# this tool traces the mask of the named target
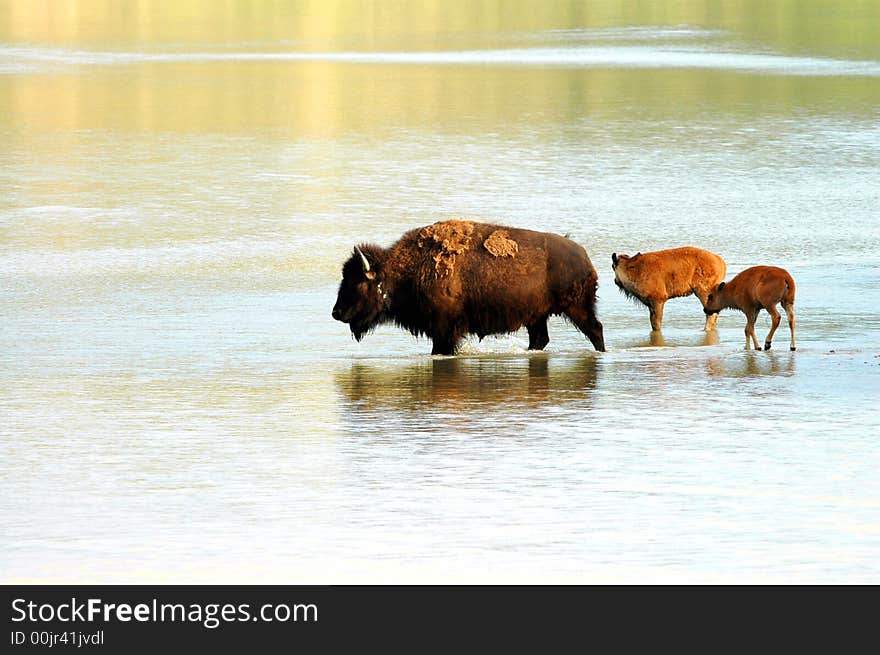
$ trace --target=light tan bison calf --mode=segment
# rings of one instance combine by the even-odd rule
[[[795,315],[793,307],[795,300],[796,287],[792,277],[785,269],[769,266],[755,266],[742,271],[728,283],[721,282],[709,295],[703,311],[708,315],[716,315],[721,310],[727,308],[737,309],[745,313],[747,320],[745,329],[746,341],[746,349],[750,348],[750,338],[756,350],[761,350],[755,334],[755,322],[761,309],[765,309],[771,316],[772,326],[765,340],[764,349],[770,350],[773,336],[778,328],[781,318],[776,306],[781,303],[787,315],[791,336],[790,350],[796,351],[795,334]]]
[[[669,299],[696,294],[705,309],[707,296],[726,276],[726,264],[720,256],[709,251],[693,247],[682,247],[671,249],[637,254],[633,256],[612,254],[612,268],[615,274],[615,283],[628,297],[638,300],[649,308],[652,331],[661,330],[664,304]],[[715,328],[718,314],[707,315],[705,330],[709,331]]]

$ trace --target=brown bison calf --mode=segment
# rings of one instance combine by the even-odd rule
[[[790,350],[796,350],[795,335],[795,314],[793,309],[796,287],[792,277],[785,269],[769,266],[756,266],[744,270],[727,283],[722,282],[709,294],[704,310],[707,315],[716,315],[721,309],[730,308],[738,309],[746,314],[747,322],[745,329],[746,341],[746,349],[750,348],[750,337],[756,350],[761,350],[755,334],[755,322],[761,309],[765,309],[771,316],[772,326],[765,340],[764,349],[770,350],[773,336],[778,328],[781,317],[776,307],[780,302],[787,315],[791,334]]]
[[[366,333],[382,323],[393,323],[417,336],[426,336],[433,341],[432,355],[452,355],[466,334],[485,335],[509,333],[526,326],[529,334],[529,349],[542,350],[549,341],[547,322],[550,315],[564,314],[589,339],[597,351],[605,351],[602,323],[598,321],[595,310],[598,275],[583,247],[559,235],[461,220],[451,220],[411,230],[389,248],[366,244],[358,245],[343,266],[342,279],[331,317],[348,324],[355,339],[360,341]]]
[[[660,331],[662,323],[664,303],[670,299],[695,294],[705,308],[707,295],[726,276],[726,264],[721,257],[709,251],[693,247],[682,247],[639,254],[633,256],[612,254],[612,268],[615,274],[615,284],[628,297],[639,301],[649,308],[652,331]],[[715,329],[718,315],[711,315],[706,318],[705,331]]]

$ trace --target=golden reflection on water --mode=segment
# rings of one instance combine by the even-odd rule
[[[691,69],[643,70],[622,68],[556,69],[546,67],[385,65],[278,61],[234,61],[139,63],[61,67],[41,74],[0,76],[0,114],[20,131],[117,129],[139,132],[236,133],[269,128],[318,137],[343,133],[413,127],[449,131],[501,125],[526,128],[580,117],[607,120],[637,116],[650,120],[687,119],[711,109],[728,113],[790,113],[794,108],[835,109],[871,116],[880,100],[878,85],[851,78],[757,75]],[[812,1],[808,12],[800,2],[724,3],[697,1],[671,3],[580,2],[418,2],[401,13],[380,2],[262,2],[258,11],[247,1],[110,2],[106,1],[51,3],[14,0],[0,16],[0,42],[61,48],[145,52],[172,48],[179,52],[264,52],[343,51],[369,47],[392,50],[534,47],[547,45],[533,35],[576,25],[589,29],[642,26],[731,31],[721,38],[754,42],[784,52],[867,59],[880,57],[880,4]],[[581,35],[567,30],[546,33],[568,45],[626,45],[653,42],[624,32],[607,43],[601,33]],[[349,34],[367,35],[367,43],[351,43]],[[419,36],[445,37],[442,42],[420,41]]]
[[[74,42],[99,43],[137,42],[142,43],[289,41],[302,48],[321,49],[332,43],[352,44],[361,47],[386,48],[396,43],[430,45],[437,35],[452,36],[471,44],[478,34],[514,36],[524,31],[664,25],[698,27],[734,31],[790,53],[807,50],[850,55],[854,52],[880,53],[875,27],[880,23],[880,5],[872,0],[771,0],[765,3],[748,0],[682,0],[675,2],[633,2],[618,0],[544,2],[540,0],[487,0],[476,3],[465,0],[428,0],[403,6],[378,0],[278,0],[256,3],[249,0],[79,0],[60,2],[34,0],[7,0],[0,9],[0,35],[11,41],[62,44]]]
[[[145,64],[97,70],[85,75],[65,71],[29,76],[0,76],[0,110],[23,131],[112,129],[138,132],[235,133],[274,129],[294,135],[317,137],[396,128],[427,128],[448,132],[507,123],[512,129],[528,129],[570,119],[613,121],[639,118],[651,121],[688,120],[714,107],[725,115],[747,116],[767,113],[783,115],[801,106],[820,112],[836,109],[869,116],[880,101],[878,85],[850,78],[781,77],[683,69],[660,70],[492,68],[490,74],[482,67],[346,64],[319,62],[217,62]],[[651,125],[629,125],[629,140],[650,136]]]

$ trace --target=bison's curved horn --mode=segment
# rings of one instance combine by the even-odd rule
[[[365,273],[370,271],[370,266],[369,262],[359,247],[355,245],[355,250],[359,255],[362,261]]]

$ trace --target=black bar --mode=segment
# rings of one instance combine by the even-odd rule
[[[249,649],[271,646],[325,653],[349,647],[352,640],[362,645],[410,647],[413,653],[438,645],[458,652],[475,639],[491,646],[505,644],[568,651],[572,643],[597,647],[602,642],[616,647],[704,645],[707,651],[734,644],[752,650],[773,643],[786,649],[803,640],[815,647],[823,643],[837,651],[863,634],[876,642],[874,627],[880,593],[877,587],[626,587],[604,586],[579,587],[357,586],[327,587],[274,586],[0,586],[6,632],[2,635],[3,653],[72,649],[99,652],[174,652],[195,648]]]

